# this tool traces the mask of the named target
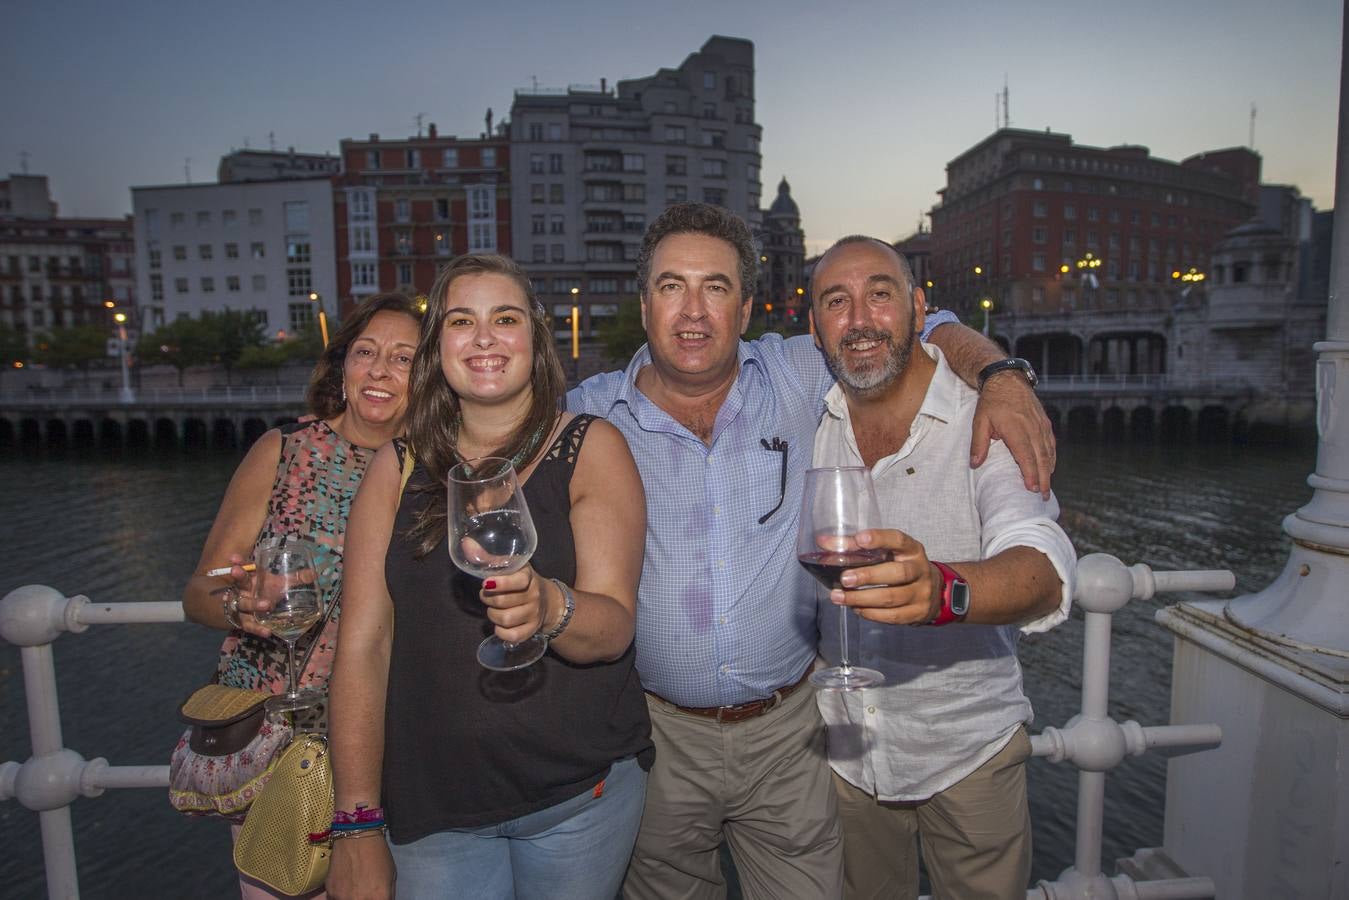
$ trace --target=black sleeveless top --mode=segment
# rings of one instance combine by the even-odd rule
[[[492,630],[478,593],[482,581],[457,570],[444,546],[418,560],[408,534],[415,511],[433,500],[415,489],[429,477],[417,463],[401,501],[386,559],[386,579],[395,614],[386,706],[382,796],[392,842],[404,844],[443,830],[493,825],[546,808],[594,788],[618,759],[636,755],[648,769],[653,752],[645,700],[634,666],[633,645],[614,663],[574,665],[550,651],[535,664],[515,672],[496,672],[478,665],[475,648]],[[570,513],[569,484],[591,416],[578,416],[569,422],[522,488],[539,538],[532,564],[539,574],[574,584],[576,564]]]

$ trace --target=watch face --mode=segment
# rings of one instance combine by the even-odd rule
[[[969,590],[968,585],[965,581],[958,579],[951,583],[951,612],[957,616],[964,616],[968,613],[969,601]]]

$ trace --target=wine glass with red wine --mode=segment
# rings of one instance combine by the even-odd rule
[[[537,548],[537,534],[510,459],[483,457],[461,462],[449,471],[447,481],[449,554],[455,565],[468,574],[481,579],[513,573],[526,565]],[[542,657],[547,647],[547,640],[539,633],[518,644],[506,643],[493,634],[480,644],[477,654],[480,664],[496,671],[511,671],[530,665]]]
[[[858,531],[882,527],[879,505],[869,469],[862,467],[809,468],[805,476],[804,495],[798,530],[797,555],[801,565],[828,590],[842,587],[840,579],[843,571],[886,561],[887,551],[859,547],[855,537]],[[883,684],[884,676],[877,670],[851,665],[848,636],[849,608],[840,605],[840,665],[815,671],[809,678],[812,683],[823,689],[850,691]]]

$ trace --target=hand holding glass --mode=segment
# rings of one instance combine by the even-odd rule
[[[857,532],[882,527],[879,506],[869,469],[861,467],[811,468],[806,472],[802,510],[799,518],[797,552],[799,561],[827,590],[842,588],[840,578],[844,570],[870,565],[887,560],[887,551],[861,548],[855,538]],[[848,629],[849,622],[848,607],[839,606],[841,651],[840,665],[813,672],[809,680],[820,688],[849,691],[883,684],[884,676],[876,670],[851,665],[849,658]]]
[[[288,675],[286,693],[268,699],[267,708],[271,713],[311,708],[321,700],[321,693],[310,689],[299,691],[296,684],[295,644],[322,616],[322,608],[313,543],[300,538],[282,537],[265,541],[255,549],[254,592],[256,600],[268,603],[268,608],[257,615],[258,621],[288,645]]]
[[[536,532],[512,463],[504,458],[484,457],[464,461],[450,469],[447,480],[449,553],[454,564],[467,574],[483,579],[516,572],[528,564],[537,545]],[[484,667],[500,671],[509,671],[525,667],[538,660],[546,652],[547,640],[539,633],[518,644],[507,643],[493,633],[478,646],[477,658]]]

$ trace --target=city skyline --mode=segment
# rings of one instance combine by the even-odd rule
[[[656,4],[585,2],[559,7],[510,2],[463,12],[430,0],[382,9],[376,22],[367,8],[344,4],[238,5],[189,20],[180,8],[139,1],[115,7],[76,1],[59,12],[20,0],[0,41],[0,71],[11,88],[0,99],[0,175],[20,171],[24,152],[29,173],[47,175],[63,216],[120,216],[131,211],[131,186],[183,183],[189,157],[193,183],[212,182],[220,155],[245,146],[303,151],[337,153],[341,138],[405,137],[434,122],[442,135],[477,136],[489,106],[498,123],[508,116],[514,89],[614,82],[677,65],[714,33],[752,40],[756,51],[756,120],[763,125],[763,204],[770,204],[783,175],[791,183],[812,253],[843,234],[861,231],[892,239],[914,232],[945,183],[945,164],[994,130],[996,93],[1009,84],[1011,127],[1069,133],[1079,145],[1143,144],[1167,160],[1248,143],[1251,103],[1257,107],[1254,148],[1263,156],[1262,181],[1297,185],[1321,210],[1332,206],[1342,5],[1319,0],[1281,4],[1272,28],[1273,7],[1248,1],[1129,5],[1035,2],[991,10],[956,3],[940,10],[867,2],[841,15],[802,3],[689,4],[676,18]]]

